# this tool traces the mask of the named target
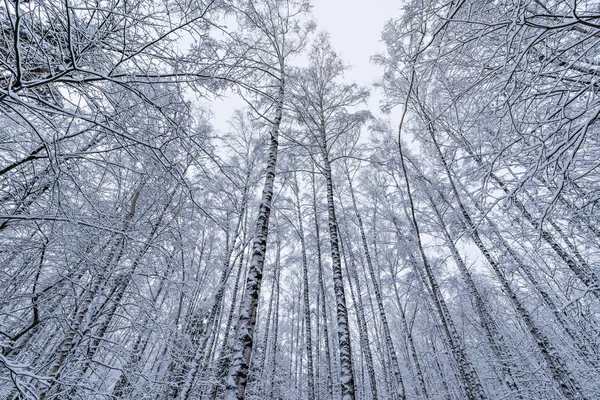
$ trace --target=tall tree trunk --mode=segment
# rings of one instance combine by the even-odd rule
[[[275,106],[275,117],[270,132],[270,141],[265,178],[255,231],[251,260],[246,280],[245,291],[242,301],[240,315],[237,326],[237,332],[235,348],[227,384],[226,400],[240,400],[244,398],[253,346],[257,313],[269,228],[269,220],[273,197],[278,151],[279,130],[283,114],[284,92],[284,78],[281,76],[278,96]]]
[[[336,303],[338,329],[337,327],[340,362],[340,373],[342,400],[355,400],[355,395],[354,372],[353,372],[349,325],[340,255],[337,218],[335,212],[334,195],[331,166],[328,156],[327,142],[324,129],[321,132],[321,152],[323,164],[323,171],[326,182],[328,211],[329,220],[328,224],[329,228],[334,288]]]
[[[354,258],[353,251],[350,244],[344,245],[344,241],[340,232],[340,242],[341,250],[346,268],[351,296],[356,312],[359,329],[359,335],[361,342],[360,350],[364,355],[364,359],[369,379],[370,392],[373,399],[378,399],[377,381],[374,366],[370,340],[368,332],[369,330],[366,321],[366,316],[364,311],[363,296]],[[364,382],[362,387],[365,388]]]
[[[512,357],[509,350],[509,347],[504,336],[500,331],[489,309],[480,293],[470,272],[467,267],[447,229],[446,224],[437,206],[431,196],[427,193],[431,207],[438,220],[441,231],[455,263],[458,268],[472,300],[481,326],[485,332],[486,339],[489,344],[494,356],[501,366],[500,373],[503,382],[511,391],[511,395],[516,399],[523,399],[519,387],[516,382],[513,367],[509,361]]]
[[[220,353],[221,357],[216,369],[216,378],[209,397],[211,400],[215,400],[219,394],[223,389],[220,384],[226,377],[230,360],[230,335],[237,303],[238,291],[239,286],[244,268],[244,251],[241,252],[238,264],[238,268],[234,285],[232,292],[232,298],[224,331],[223,340]],[[246,238],[246,234],[244,229],[243,241],[245,244]]]
[[[297,182],[296,174],[294,173],[294,190],[296,197],[296,207],[298,223],[298,235],[300,240],[302,257],[303,294],[305,334],[305,342],[307,359],[308,399],[315,399],[314,364],[313,357],[312,332],[309,291],[308,274],[308,266],[304,233],[302,212],[300,202],[300,194]]]
[[[393,384],[396,389],[393,399],[406,399],[404,384],[400,370],[398,358],[392,339],[383,302],[383,299],[373,264],[369,249],[361,215],[358,208],[352,182],[348,173],[348,182],[354,210],[356,216],[367,266],[372,282],[375,296],[384,333],[386,346],[390,355],[391,363],[392,368],[396,382]]]
[[[464,385],[464,389],[469,400],[485,400],[487,397],[475,370],[468,358],[462,342],[458,334],[436,279],[424,250],[417,221],[415,207],[410,186],[402,145],[401,134],[406,110],[406,106],[401,119],[398,134],[398,147],[402,171],[404,175],[409,206],[409,219],[415,235],[415,239],[426,275],[433,294],[433,299],[449,343],[452,353],[457,364],[460,376]],[[414,76],[414,69],[411,78],[411,86],[409,89],[409,94],[411,93]]]
[[[280,261],[281,245],[279,241],[277,243],[277,257],[275,275],[276,286],[275,289],[275,300],[273,320],[273,338],[271,344],[271,366],[269,387],[266,399],[274,400],[276,398],[275,393],[275,386],[277,374],[278,364],[277,360],[278,352],[279,318],[280,290],[280,280],[281,274]]]
[[[493,181],[510,199],[522,215],[536,231],[540,233],[541,237],[586,287],[596,297],[600,300],[600,279],[591,267],[581,258],[578,263],[560,244],[533,216],[527,209],[523,203],[510,191],[506,183],[494,173],[490,171],[489,175]],[[482,159],[472,149],[467,141],[463,139],[459,141],[463,144],[465,150],[479,165],[483,165]]]
[[[510,256],[516,264],[519,272],[534,289],[546,307],[552,314],[561,327],[574,344],[580,357],[584,359],[588,364],[600,372],[600,365],[596,351],[590,346],[591,340],[582,336],[581,332],[569,322],[563,312],[547,290],[535,275],[533,271],[536,269],[534,266],[526,265],[523,259],[504,238],[495,223],[487,215],[484,218],[500,245]],[[476,203],[473,203],[481,214],[482,211]]]
[[[130,381],[128,374],[124,371],[132,371],[132,376],[143,370],[144,364],[142,361],[146,348],[150,340],[151,332],[139,332],[132,348],[129,359],[118,380],[113,389],[112,396],[116,399],[120,399],[125,398],[133,392],[135,387],[134,382]],[[166,275],[161,278],[155,298],[155,309],[159,309],[158,305],[161,295],[165,289],[165,281],[168,279]],[[143,322],[139,325],[144,326],[148,323],[149,317],[145,315]]]
[[[314,171],[311,175],[313,208],[315,227],[315,239],[318,273],[318,279],[319,291],[321,299],[321,311],[324,323],[322,324],[323,330],[326,364],[327,368],[326,372],[327,388],[327,399],[333,399],[333,383],[332,374],[333,374],[331,353],[330,351],[329,332],[328,327],[329,323],[326,300],[323,272],[320,232],[317,204],[316,185]]]
[[[93,319],[102,321],[88,349],[86,362],[82,368],[81,377],[85,376],[89,368],[91,362],[94,356],[99,349],[101,341],[103,340],[118,309],[119,308],[131,281],[140,263],[150,248],[155,237],[176,191],[173,191],[168,195],[168,199],[161,211],[157,220],[152,226],[149,236],[143,246],[135,257],[130,267],[120,276],[116,280],[115,290],[109,295],[107,299],[110,303],[110,308],[100,307],[97,313],[98,317]]]
[[[40,400],[44,400],[48,396],[60,391],[61,384],[60,379],[62,368],[68,356],[76,346],[78,341],[77,335],[81,332],[82,325],[86,316],[88,315],[93,301],[101,290],[105,282],[105,275],[108,271],[110,267],[117,264],[121,258],[125,250],[126,244],[126,239],[124,234],[117,234],[113,239],[113,243],[110,247],[110,251],[98,277],[93,277],[88,290],[84,295],[84,297],[75,314],[74,319],[66,336],[62,341],[53,361],[50,366],[48,374],[52,379],[51,384],[40,393]],[[132,220],[135,215],[137,203],[140,193],[139,187],[133,195],[129,211],[125,218],[122,231],[127,232]]]
[[[397,281],[398,280],[393,268],[390,268],[392,275],[392,283],[400,317],[401,324],[406,336],[407,346],[415,368],[415,372],[419,386],[417,390],[417,395],[422,396],[426,399],[428,398],[428,394],[423,372],[416,348],[414,339],[412,334],[412,330],[408,323],[404,309],[400,297]]]
[[[510,300],[517,313],[526,326],[543,357],[550,372],[565,398],[570,400],[585,399],[587,398],[579,384],[574,378],[550,341],[535,324],[529,313],[518,298],[504,274],[500,266],[492,256],[490,252],[486,247],[480,237],[477,226],[473,221],[462,201],[449,167],[438,143],[431,124],[428,129],[439,158],[444,168],[457,205],[466,227],[472,239],[484,256],[499,281],[504,292]]]
[[[185,377],[181,386],[176,388],[174,396],[181,400],[189,400],[191,391],[198,374],[206,369],[207,362],[216,337],[211,326],[219,326],[218,321],[222,311],[223,301],[228,279],[235,264],[235,260],[231,260],[236,247],[236,243],[239,236],[245,213],[245,203],[239,214],[231,245],[227,239],[228,248],[226,248],[225,260],[223,264],[220,278],[215,296],[202,333],[198,341],[190,367],[185,373]],[[242,246],[239,255],[241,256],[244,250]]]

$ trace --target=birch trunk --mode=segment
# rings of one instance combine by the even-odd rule
[[[398,146],[400,157],[402,171],[404,175],[409,206],[409,219],[414,231],[417,246],[428,281],[432,291],[434,303],[436,307],[450,346],[452,352],[458,368],[461,379],[464,385],[464,389],[469,400],[486,400],[487,396],[473,366],[468,358],[462,342],[457,332],[453,321],[449,312],[441,291],[424,250],[416,217],[416,213],[403,153],[401,138],[403,116],[400,124],[398,138]]]
[[[294,189],[296,196],[296,208],[298,224],[298,234],[301,246],[302,260],[303,292],[304,319],[305,329],[305,347],[307,358],[308,399],[315,399],[314,365],[313,356],[313,347],[312,342],[310,305],[308,275],[308,266],[302,214],[300,202],[300,195],[296,177],[294,173]]]
[[[515,399],[523,399],[519,387],[516,382],[513,367],[509,361],[513,357],[510,353],[508,345],[504,336],[499,330],[497,325],[489,309],[479,291],[472,276],[451,237],[441,214],[433,199],[429,197],[431,208],[436,216],[444,238],[464,282],[471,297],[474,304],[474,308],[481,325],[485,332],[486,339],[489,344],[496,359],[500,364],[500,374],[503,378],[503,382],[510,390]]]
[[[332,376],[333,372],[329,338],[329,332],[328,328],[329,322],[327,310],[323,272],[320,232],[318,217],[316,190],[314,171],[311,177],[313,196],[313,208],[315,227],[315,238],[318,273],[318,283],[321,300],[321,311],[324,323],[322,326],[323,330],[326,364],[327,368],[326,372],[327,386],[327,398],[332,399],[333,397],[333,383]]]
[[[484,256],[501,285],[503,291],[507,295],[522,321],[523,321],[537,346],[553,378],[558,385],[564,397],[569,400],[588,399],[579,384],[574,378],[550,341],[536,325],[533,321],[529,313],[523,305],[510,285],[500,266],[492,256],[490,252],[484,244],[479,234],[477,226],[473,221],[462,201],[451,172],[439,145],[432,127],[430,125],[429,133],[431,137],[438,156],[443,166],[456,202],[465,224],[473,241]]]
[[[355,394],[354,375],[352,363],[352,355],[348,317],[340,255],[337,218],[335,212],[334,195],[331,166],[328,158],[325,133],[323,129],[321,133],[321,151],[324,175],[326,180],[328,211],[328,223],[329,229],[332,264],[335,298],[336,298],[337,322],[338,326],[337,330],[340,361],[340,373],[342,400],[355,400]]]
[[[100,276],[94,278],[91,283],[88,291],[84,294],[84,298],[79,306],[69,331],[63,340],[49,368],[48,376],[52,377],[52,382],[46,389],[41,391],[40,396],[40,400],[44,400],[47,396],[51,395],[55,392],[60,392],[61,383],[60,378],[62,367],[71,351],[76,347],[78,339],[78,335],[81,331],[84,320],[88,314],[92,303],[100,291],[105,282],[103,276],[111,266],[117,264],[124,253],[126,241],[124,234],[117,234],[106,260],[102,267]],[[134,193],[128,214],[126,215],[122,230],[123,232],[127,232],[132,220],[135,215],[137,202],[141,191],[138,188]]]
[[[563,261],[574,274],[596,298],[600,299],[600,279],[586,261],[580,258],[578,262],[569,255],[551,233],[546,230],[533,216],[527,209],[523,203],[511,192],[505,182],[492,171],[489,175],[495,183],[510,199],[522,215],[536,231],[540,233],[541,237]],[[464,148],[467,152],[479,165],[484,164],[480,157],[474,152],[466,140],[462,140]]]
[[[591,342],[590,338],[584,338],[578,330],[568,320],[548,291],[542,284],[534,273],[535,267],[530,265],[526,265],[523,259],[504,238],[495,223],[489,217],[485,216],[485,219],[492,232],[501,246],[510,256],[516,264],[520,273],[534,289],[546,307],[552,314],[561,327],[572,341],[580,357],[596,370],[600,370],[600,366],[594,349],[587,344]],[[480,214],[482,210],[474,203]]]
[[[381,321],[384,333],[386,346],[390,355],[392,369],[396,380],[394,385],[396,389],[393,398],[402,400],[406,399],[404,384],[401,374],[398,358],[392,339],[383,302],[383,299],[372,261],[361,215],[358,209],[353,186],[349,174],[348,176],[349,186],[352,202],[358,225],[367,266],[371,279]]]
[[[254,340],[254,329],[256,324],[257,310],[262,278],[269,228],[269,220],[272,203],[278,151],[279,130],[283,114],[284,88],[285,82],[281,77],[278,96],[275,106],[275,118],[271,127],[270,140],[265,178],[255,231],[251,258],[245,288],[245,292],[242,300],[240,316],[238,322],[235,349],[227,383],[226,400],[244,399]]]
[[[278,361],[277,363],[278,349],[279,323],[280,286],[280,280],[281,272],[279,263],[281,246],[279,242],[277,244],[277,260],[275,274],[276,285],[275,292],[275,300],[273,322],[273,337],[271,345],[271,361],[270,382],[267,399],[275,399],[275,380],[277,375],[277,371]]]
[[[405,311],[400,298],[396,274],[392,270],[392,280],[395,297],[400,314],[400,320],[406,336],[407,346],[415,368],[415,372],[419,386],[417,390],[417,395],[422,396],[427,399],[428,398],[428,394],[423,372],[419,359],[411,329],[407,321]]]
[[[351,297],[355,306],[359,329],[359,335],[361,342],[360,350],[364,355],[364,359],[368,375],[371,395],[373,399],[378,399],[377,381],[374,368],[373,358],[364,309],[363,298],[361,287],[351,246],[348,244],[345,246],[340,232],[340,244],[345,266],[348,275],[348,279]],[[366,386],[363,381],[363,388]]]

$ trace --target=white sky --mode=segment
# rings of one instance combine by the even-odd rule
[[[347,81],[370,87],[382,74],[381,68],[373,64],[369,59],[375,54],[384,52],[385,46],[381,40],[381,32],[385,23],[390,19],[399,16],[401,12],[402,0],[372,0],[368,1],[352,0],[313,0],[313,10],[319,29],[329,31],[333,47],[344,62],[352,67],[346,73]],[[371,94],[368,105],[370,110],[374,115],[378,116],[381,93],[371,87]],[[390,116],[392,120],[397,119]]]
[[[377,53],[381,53],[386,48],[381,41],[381,32],[384,25],[388,20],[399,15],[402,4],[402,0],[372,0],[368,1],[360,0],[313,0],[313,10],[319,29],[328,31],[334,48],[343,60],[352,67],[347,73],[348,81],[358,83],[369,87],[381,74],[381,69],[370,62],[370,57]]]
[[[386,21],[399,15],[403,0],[371,0],[367,2],[363,0],[312,0],[313,13],[316,20],[318,30],[329,32],[332,45],[342,60],[352,67],[346,72],[347,82],[355,82],[369,88],[381,76],[382,72],[380,68],[371,63],[370,57],[383,51],[385,47],[381,41],[381,32]],[[209,103],[214,114],[213,125],[219,131],[228,130],[228,121],[234,110],[244,106],[244,102],[240,99],[231,97]],[[372,88],[369,103],[369,109],[377,115],[381,95]]]

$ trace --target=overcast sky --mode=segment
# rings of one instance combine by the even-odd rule
[[[370,62],[371,56],[384,50],[384,46],[381,40],[381,31],[386,21],[400,14],[401,0],[313,0],[314,7],[313,11],[318,24],[319,29],[329,31],[333,46],[344,61],[348,64],[352,65],[352,69],[347,73],[349,80],[364,85],[369,85],[381,75],[381,70]]]
[[[399,15],[403,0],[313,0],[313,13],[317,22],[318,30],[329,32],[332,45],[343,61],[352,67],[346,72],[347,82],[354,82],[369,87],[381,76],[381,69],[370,61],[370,57],[383,51],[385,47],[381,41],[381,31],[386,21]],[[220,131],[227,130],[229,119],[234,109],[243,107],[244,103],[239,99],[227,98],[222,101],[211,102],[210,107],[214,113],[213,123],[216,129]],[[369,107],[375,113],[378,109],[380,95],[372,89]]]

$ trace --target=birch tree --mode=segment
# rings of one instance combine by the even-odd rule
[[[240,314],[236,329],[235,352],[227,381],[226,400],[244,399],[250,361],[254,344],[254,334],[269,228],[269,220],[272,204],[279,143],[279,133],[283,118],[286,93],[286,70],[289,57],[301,48],[306,35],[313,28],[310,24],[304,26],[303,16],[308,12],[308,4],[303,2],[295,3],[288,1],[265,1],[264,3],[242,2],[237,9],[240,24],[251,36],[252,49],[256,51],[256,62],[261,67],[257,69],[266,81],[266,94],[272,99],[268,108],[272,108],[273,115],[266,115],[259,113],[265,120],[269,135],[269,148],[265,173],[265,179],[257,218],[249,270],[246,279],[246,287],[242,302]]]
[[[315,149],[320,158],[319,167],[326,181],[331,255],[337,310],[337,326],[341,374],[342,399],[355,399],[355,393],[349,325],[340,255],[338,226],[335,211],[333,178],[332,171],[332,147],[336,140],[342,136],[355,132],[366,120],[370,114],[358,111],[352,109],[364,101],[369,93],[354,85],[339,84],[338,79],[343,74],[344,67],[329,45],[325,36],[321,36],[313,47],[311,54],[311,66],[305,71],[300,71],[295,81],[294,92],[296,118],[301,122],[307,131],[311,142],[309,146]]]

